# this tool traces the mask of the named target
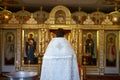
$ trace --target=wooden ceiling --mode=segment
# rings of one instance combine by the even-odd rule
[[[81,10],[89,13],[92,12],[96,11],[98,7],[100,11],[107,13],[114,11],[115,4],[117,4],[118,9],[119,8],[120,0],[0,0],[0,5],[1,9],[0,7],[1,11],[3,7],[6,6],[7,6],[10,11],[17,11],[23,8],[21,7],[24,6],[25,6],[26,10],[30,11],[31,12],[35,11],[40,9],[40,6],[43,6],[43,10],[48,11],[48,12],[52,10],[51,9],[57,5],[63,5],[67,7],[72,11],[70,12],[78,11],[78,7],[81,7]]]

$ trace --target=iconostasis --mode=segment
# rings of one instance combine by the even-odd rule
[[[86,73],[87,74],[96,74],[100,75],[107,74],[119,74],[119,59],[120,37],[119,39],[120,32],[120,28],[119,24],[120,22],[119,17],[113,16],[119,14],[120,14],[119,12],[110,14],[106,14],[102,12],[99,11],[99,8],[97,11],[90,14],[87,13],[79,10],[73,13],[71,13],[69,9],[67,7],[60,5],[58,5],[51,10],[49,14],[48,12],[42,10],[42,8],[38,11],[31,13],[27,11],[26,11],[23,6],[22,10],[15,13],[13,13],[5,9],[4,10],[0,12],[1,19],[0,20],[0,45],[0,53],[2,61],[1,62],[1,71],[4,72],[8,72],[22,70],[27,70],[38,71],[39,74],[41,72],[40,71],[42,63],[42,58],[49,43],[51,39],[55,37],[55,33],[56,29],[61,28],[65,29],[65,36],[75,51],[77,57],[78,63],[81,67]],[[32,47],[28,46],[32,43]],[[5,13],[4,15],[2,14]]]

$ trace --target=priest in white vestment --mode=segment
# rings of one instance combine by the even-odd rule
[[[66,38],[64,38],[64,33],[63,29],[60,28],[60,30],[59,28],[56,34],[57,37],[52,39],[49,44],[43,57],[42,67],[41,72],[40,80],[80,80],[79,74],[77,61],[75,53],[73,49],[70,44],[70,42],[69,44]]]

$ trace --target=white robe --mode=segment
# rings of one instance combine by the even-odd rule
[[[80,80],[79,75],[78,66],[76,56],[74,51],[71,46],[65,38],[59,37],[57,38],[53,38],[49,44],[44,55],[42,64],[41,75],[40,80]]]

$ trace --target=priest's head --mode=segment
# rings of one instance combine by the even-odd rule
[[[64,37],[65,32],[64,31],[62,28],[58,28],[58,30],[56,32],[56,37]]]

